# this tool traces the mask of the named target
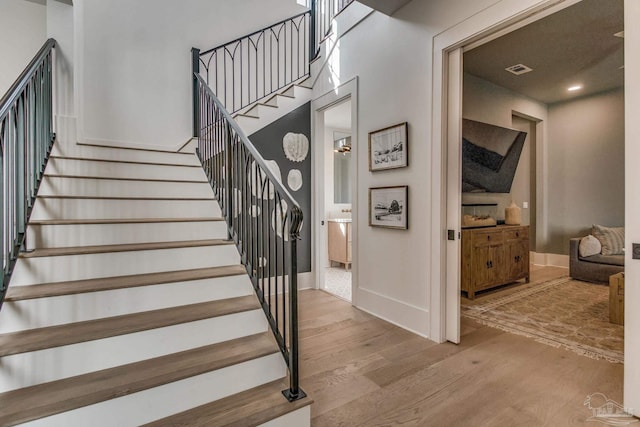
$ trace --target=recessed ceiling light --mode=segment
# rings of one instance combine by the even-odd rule
[[[572,85],[574,86],[570,86],[567,90],[571,92],[580,90],[584,87],[581,85]]]
[[[624,38],[624,31],[620,31],[620,32],[614,34],[615,37]]]

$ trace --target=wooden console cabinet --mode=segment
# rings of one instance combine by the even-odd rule
[[[461,288],[469,299],[474,299],[477,292],[524,279],[528,282],[530,277],[529,262],[529,226],[509,226],[505,225],[490,228],[462,229]]]

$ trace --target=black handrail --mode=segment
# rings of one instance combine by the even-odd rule
[[[192,49],[192,55],[199,58],[198,72],[201,64],[204,70],[203,74],[206,82],[229,112],[234,113],[294,83],[302,80],[309,75],[310,36],[311,14],[307,11],[286,19],[217,47],[201,52],[197,49]]]
[[[197,130],[198,142],[197,153],[225,217],[229,234],[235,243],[279,347],[289,369],[290,387],[282,392],[291,402],[306,396],[299,386],[297,280],[297,247],[303,216],[299,205],[273,173],[264,159],[252,144],[201,76],[194,69],[193,78],[196,95],[193,108],[199,113],[194,121]]]
[[[53,130],[53,85],[52,78],[54,59],[53,50],[56,45],[55,39],[48,39],[8,91],[0,100],[0,221],[0,239],[2,258],[2,271],[0,275],[0,308],[1,306],[20,250],[25,242],[27,224],[31,213],[37,192],[55,137]]]

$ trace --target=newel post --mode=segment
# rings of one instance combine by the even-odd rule
[[[191,76],[192,80],[193,108],[193,136],[198,138],[199,134],[199,121],[200,117],[199,100],[199,84],[198,80],[196,76],[200,71],[200,49],[193,48],[191,49],[192,57],[192,72]]]
[[[310,20],[309,41],[309,57],[308,59],[310,63],[316,56],[316,49],[317,25],[317,21],[318,17],[317,8],[317,0],[311,0]]]

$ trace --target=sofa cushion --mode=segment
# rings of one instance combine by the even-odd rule
[[[599,240],[592,235],[584,236],[580,241],[579,248],[579,253],[580,257],[586,257],[598,254],[601,254],[602,246]]]
[[[624,255],[607,255],[597,254],[592,256],[584,257],[580,257],[580,260],[593,263],[620,266],[624,266]]]
[[[624,254],[624,227],[606,227],[599,225],[592,225],[592,235],[596,237],[600,242],[602,246],[602,255],[609,255]]]

